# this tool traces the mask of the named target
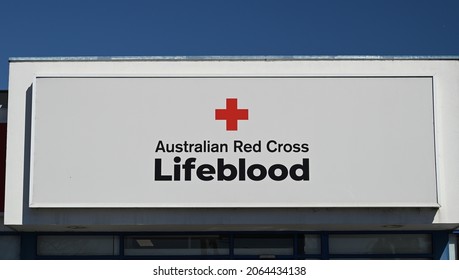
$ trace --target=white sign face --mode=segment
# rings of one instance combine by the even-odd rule
[[[30,207],[360,207],[437,207],[433,115],[432,77],[146,77],[38,77],[33,86],[31,178]]]

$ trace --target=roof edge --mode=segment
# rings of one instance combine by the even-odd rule
[[[270,61],[285,60],[289,61],[306,60],[459,60],[459,56],[80,56],[75,56],[71,57],[10,57],[8,62],[49,62],[72,61]]]

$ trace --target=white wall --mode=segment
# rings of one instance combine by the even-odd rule
[[[348,225],[362,229],[393,224],[399,224],[419,228],[455,228],[459,223],[459,171],[459,128],[459,64],[457,60],[333,60],[265,61],[261,60],[247,61],[183,61],[152,61],[14,61],[10,63],[7,169],[5,217],[5,224],[30,226],[55,224],[64,226],[70,224],[111,225],[115,228],[128,225],[147,224],[160,226],[169,224],[161,218],[174,216],[178,222],[169,222],[174,226],[185,223],[195,226],[204,225],[208,228],[215,226],[238,226],[246,224],[257,226],[280,224],[286,229],[306,226],[310,229],[336,226],[336,228]],[[439,209],[431,208],[373,208],[355,209],[358,205],[346,209],[326,208],[297,208],[278,211],[274,209],[247,210],[249,217],[244,218],[239,216],[245,210],[220,209],[217,216],[206,210],[190,209],[187,221],[182,221],[177,215],[188,210],[166,209],[137,209],[117,210],[115,216],[114,211],[86,209],[78,212],[72,209],[29,209],[28,204],[28,150],[27,143],[30,138],[30,121],[26,117],[27,93],[36,77],[49,75],[78,76],[162,77],[173,76],[346,76],[354,77],[367,76],[433,76],[437,185]],[[156,213],[156,219],[150,217]]]

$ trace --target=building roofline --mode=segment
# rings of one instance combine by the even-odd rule
[[[9,62],[40,62],[81,61],[273,61],[284,60],[288,61],[311,60],[459,60],[459,56],[82,56],[80,57],[77,56],[73,57],[13,57],[9,58]]]

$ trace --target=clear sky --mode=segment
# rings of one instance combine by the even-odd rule
[[[29,0],[0,0],[0,89],[7,89],[8,57],[103,56],[149,56],[174,55],[187,56],[200,55],[412,55],[459,55],[459,0],[250,0]]]

